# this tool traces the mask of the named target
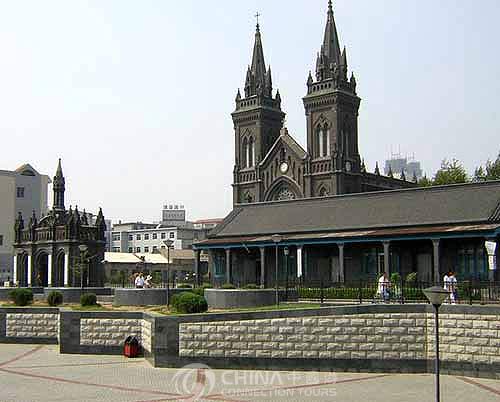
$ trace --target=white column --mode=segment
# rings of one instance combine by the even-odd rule
[[[303,255],[302,250],[303,252],[303,246],[298,246],[297,249],[297,278],[300,279],[303,277]]]
[[[67,253],[65,253],[64,258],[64,286],[68,286],[69,284],[69,254]]]
[[[31,287],[32,283],[32,257],[33,256],[29,255],[27,257],[28,268],[27,277],[27,286],[30,287]]]
[[[13,277],[12,279],[15,286],[17,282],[17,260],[18,258],[16,253],[13,258]]]
[[[52,254],[49,254],[48,257],[47,277],[48,279],[48,287],[52,287]]]

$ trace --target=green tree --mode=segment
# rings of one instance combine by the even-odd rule
[[[481,167],[476,168],[474,175],[474,181],[500,180],[500,152],[496,160],[493,162],[488,160],[485,167],[479,166]]]
[[[449,161],[445,159],[442,163],[440,169],[436,173],[433,180],[433,185],[444,185],[464,183],[468,182],[469,178],[465,169],[461,162],[456,159]]]
[[[426,175],[418,181],[418,185],[421,187],[429,187],[433,185],[433,183],[431,179],[429,179]]]

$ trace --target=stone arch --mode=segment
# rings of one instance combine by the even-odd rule
[[[53,281],[52,279],[53,285],[53,286],[58,287],[63,287],[64,285],[64,271],[65,257],[66,253],[64,249],[61,249],[56,252],[54,260]]]
[[[283,176],[275,181],[268,189],[265,194],[264,200],[269,201],[274,201],[288,199],[294,199],[303,198],[303,194],[299,187],[294,181],[287,177]],[[290,197],[284,198],[281,196],[286,194]]]
[[[330,191],[329,187],[323,184],[322,184],[318,187],[317,194],[320,197],[326,197],[330,195]]]
[[[40,250],[34,255],[33,259],[33,263],[34,269],[32,273],[33,277],[32,286],[40,286],[47,287],[48,283],[49,269],[52,269],[49,265],[49,253],[45,250]]]
[[[28,265],[29,263],[28,258],[28,254],[27,252],[23,252],[17,256],[17,281],[20,287],[26,287],[28,284]]]

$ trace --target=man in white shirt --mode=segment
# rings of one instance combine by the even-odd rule
[[[144,286],[144,281],[143,274],[141,273],[136,277],[135,282],[135,287],[138,288],[143,288]]]
[[[443,278],[444,288],[446,290],[450,293],[450,300],[452,304],[456,304],[457,288],[457,282],[458,282],[453,272],[449,271]]]
[[[378,283],[378,290],[377,292],[382,299],[386,302],[389,301],[389,294],[390,282],[388,278],[387,273],[383,272],[385,273],[379,278]]]

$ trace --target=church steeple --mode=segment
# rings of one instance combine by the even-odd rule
[[[339,66],[342,64],[340,47],[338,35],[334,17],[332,2],[333,1],[329,0],[328,5],[327,21],[325,31],[323,43],[321,50],[318,55],[316,66],[316,75],[318,82],[332,77],[333,75],[335,65]]]
[[[54,193],[53,202],[53,208],[56,212],[57,210],[61,211],[65,210],[64,202],[65,184],[65,179],[63,175],[61,164],[61,159],[59,159],[58,166],[53,181],[53,195]]]
[[[262,42],[262,38],[260,30],[260,24],[257,23],[255,36],[255,40],[251,64],[248,69],[245,85],[245,97],[248,97],[256,95],[263,95],[268,97],[272,97],[272,87],[271,68],[267,69],[266,67]]]

